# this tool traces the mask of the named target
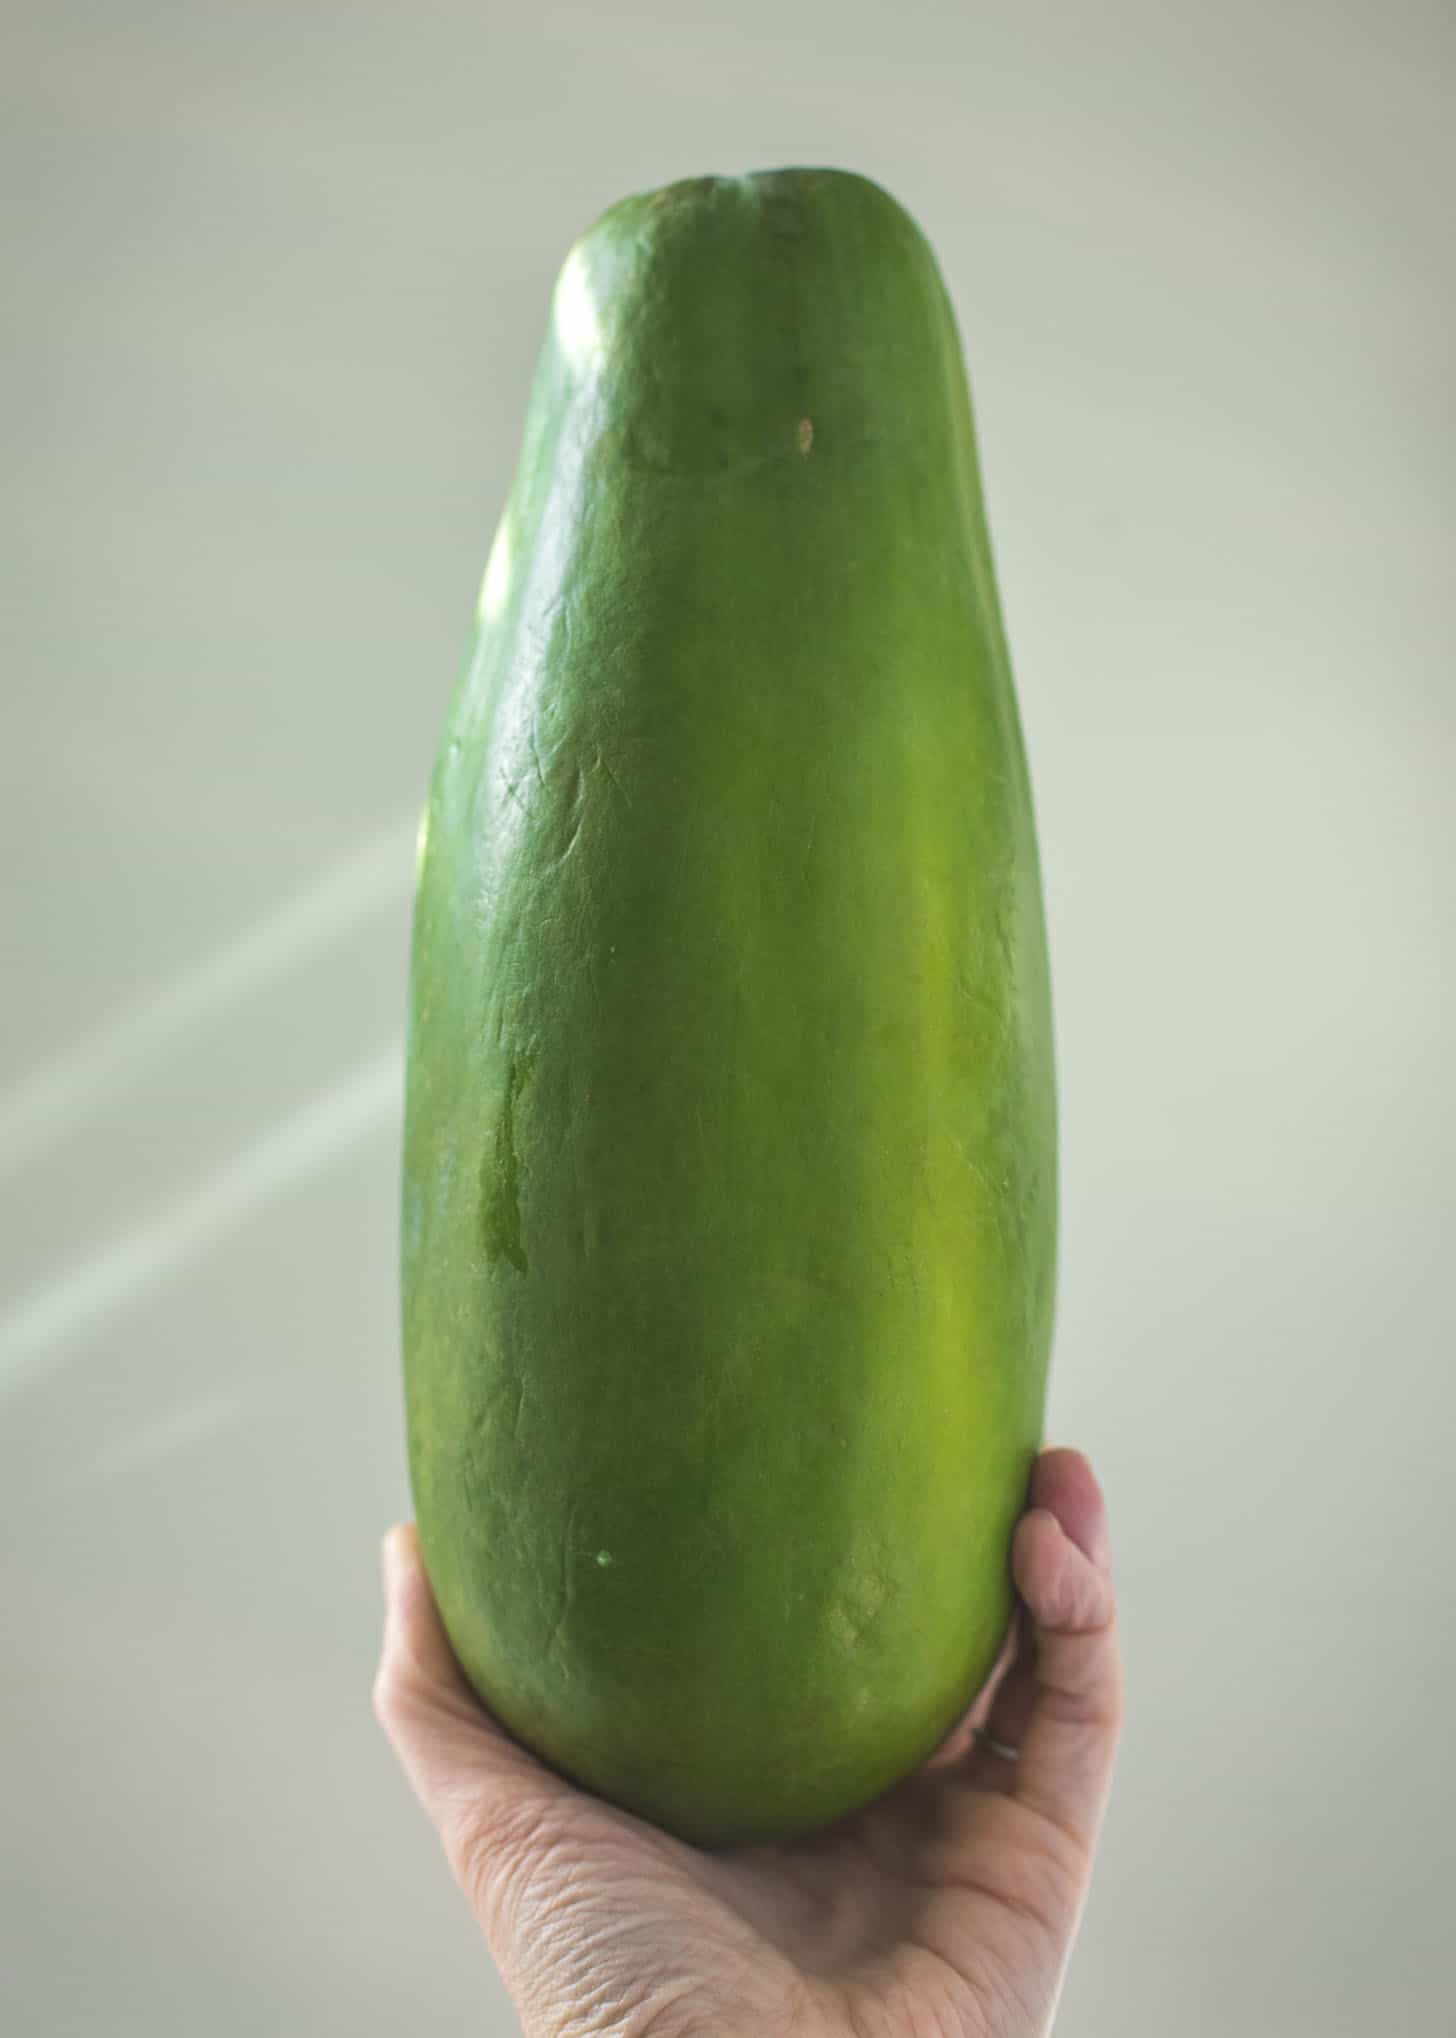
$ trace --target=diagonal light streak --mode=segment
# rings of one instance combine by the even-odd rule
[[[0,1104],[0,1174],[64,1133],[194,1031],[226,1013],[243,998],[303,960],[396,895],[406,895],[413,882],[417,817],[390,825],[315,883],[181,972],[69,1056],[39,1071]]]
[[[90,1490],[97,1480],[124,1474],[129,1478],[142,1465],[154,1466],[215,1437],[244,1418],[265,1395],[265,1383],[258,1379],[227,1386],[167,1411],[161,1417],[105,1445],[90,1462],[83,1462],[67,1485]]]
[[[79,1261],[19,1304],[0,1324],[0,1393],[8,1392],[47,1367],[61,1352],[117,1313],[145,1301],[213,1249],[284,1190],[314,1174],[343,1149],[397,1116],[401,1106],[403,1045],[397,1044],[238,1153],[228,1164],[163,1207],[156,1214]]]

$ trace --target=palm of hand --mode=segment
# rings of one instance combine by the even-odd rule
[[[450,1657],[416,1559],[376,1688],[378,1711],[439,1827],[453,1868],[476,1912],[528,2032],[587,2038],[692,2038],[697,2034],[802,2032],[804,2038],[1037,2038],[1048,2030],[1084,1899],[1120,1721],[1120,1670],[1100,1496],[1080,1454],[1059,1450],[1040,1459],[1032,1490],[1042,1504],[1020,1522],[1012,1560],[1022,1597],[1007,1645],[975,1707],[929,1765],[865,1810],[804,1842],[705,1853],[565,1783],[508,1740],[482,1713]],[[974,1740],[981,1724],[1023,1752],[1013,1764]],[[422,1740],[419,1706],[434,1711]]]
[[[706,1855],[592,1801],[537,1815],[524,1850],[497,1832],[494,1900],[481,1906],[500,1921],[489,1935],[519,2002],[547,2001],[573,2032],[680,2038],[699,2032],[918,2034],[996,2034],[1044,2029],[1079,1902],[1085,1867],[1073,1841],[1004,1794],[943,1775],[929,1788],[918,1779],[810,1842]],[[517,1946],[531,1949],[524,1964],[511,1956]],[[500,1874],[501,1855],[519,1865]]]

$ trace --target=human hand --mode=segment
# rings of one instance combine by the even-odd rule
[[[1086,1457],[1059,1448],[1040,1455],[1011,1551],[1018,1602],[1001,1656],[968,1715],[924,1767],[868,1807],[807,1840],[706,1853],[570,1784],[510,1738],[476,1700],[447,1642],[409,1525],[385,1538],[386,1626],[374,1708],[432,1821],[531,2038],[769,2038],[777,2032],[803,2038],[1042,2038],[1050,2027],[1085,1900],[1122,1717],[1122,1675],[1104,1505]]]

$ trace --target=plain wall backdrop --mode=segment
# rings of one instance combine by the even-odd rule
[[[1108,1492],[1128,1663],[1129,1717],[1098,1874],[1062,2006],[1067,2038],[1340,2038],[1456,2031],[1452,1565],[1451,1038],[1453,15],[1440,1],[770,4],[219,3],[2,7],[4,584],[0,829],[0,1565],[0,2022],[17,2038],[514,2031],[512,2010],[368,1708],[378,1635],[377,1537],[407,1511],[395,1283],[399,1066],[415,822],[510,469],[555,271],[572,239],[616,197],[691,174],[821,162],[876,176],[927,229],[960,314],[1035,789],[1051,928],[1063,1120],[1063,1258],[1048,1440],[1086,1449]]]

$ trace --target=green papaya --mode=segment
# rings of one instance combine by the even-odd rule
[[[830,169],[689,179],[613,205],[572,248],[559,275],[512,488],[488,559],[473,651],[450,705],[421,830],[411,970],[402,1215],[403,1324],[410,1468],[424,1558],[448,1634],[473,1687],[507,1729],[563,1775],[687,1839],[715,1847],[813,1831],[875,1798],[935,1750],[988,1674],[1013,1608],[1008,1549],[1041,1435],[1054,1299],[1057,1140],[1049,976],[1031,793],[993,573],[958,326],[933,252],[915,223],[877,183]]]

